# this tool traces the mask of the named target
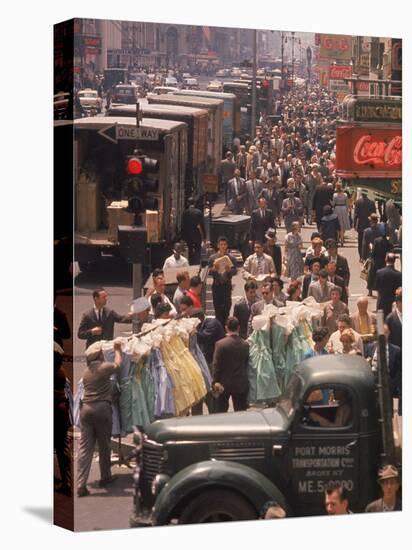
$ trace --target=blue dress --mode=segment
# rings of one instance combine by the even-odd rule
[[[270,336],[268,332],[263,330],[259,330],[254,332],[248,340],[250,346],[249,353],[248,373],[249,385],[249,392],[248,401],[253,402],[269,401],[276,398],[282,393],[278,383],[276,371],[273,363],[270,345]]]

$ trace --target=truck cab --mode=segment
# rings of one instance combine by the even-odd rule
[[[329,481],[340,481],[349,490],[351,511],[360,513],[370,501],[376,498],[376,477],[379,464],[381,439],[374,375],[365,360],[358,356],[320,356],[306,360],[295,370],[284,392],[274,407],[240,412],[159,420],[150,425],[143,435],[137,433],[135,438],[138,443],[135,497],[135,512],[131,522],[133,526],[257,519],[267,501],[276,500],[292,517],[324,514],[324,489]]]

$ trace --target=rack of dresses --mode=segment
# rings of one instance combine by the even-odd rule
[[[190,411],[191,407],[203,399],[211,387],[211,376],[205,359],[197,343],[196,328],[200,321],[192,318],[183,318],[167,321],[159,320],[143,325],[141,333],[127,338],[116,338],[122,345],[122,362],[118,373],[112,377],[114,399],[112,404],[113,414],[112,436],[121,437],[133,432],[135,426],[143,429],[156,419],[187,415]],[[102,341],[92,344],[86,351],[86,355],[102,350],[105,361],[113,362],[114,358],[113,341]],[[75,408],[80,406],[83,388],[80,380],[75,398]],[[74,417],[79,418],[78,410],[74,410]]]
[[[249,403],[269,402],[279,397],[283,392],[289,380],[291,374],[302,360],[305,354],[312,346],[312,330],[317,324],[322,313],[321,306],[310,296],[302,302],[287,302],[285,307],[278,308],[272,305],[266,306],[261,315],[255,316],[252,322],[253,332],[248,340],[250,347],[250,354],[248,368],[249,390]]]

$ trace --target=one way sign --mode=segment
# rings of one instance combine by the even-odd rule
[[[159,130],[142,126],[138,127],[129,125],[123,125],[116,123],[105,127],[98,131],[101,136],[116,144],[117,144],[119,140],[134,140],[155,141],[159,139]]]

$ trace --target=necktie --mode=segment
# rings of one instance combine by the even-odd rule
[[[102,322],[102,318],[101,311],[99,308],[98,313],[98,320],[100,324]]]
[[[264,216],[264,211],[265,210],[261,209],[261,217],[263,220]]]
[[[255,195],[255,185],[254,181],[252,181],[252,185],[253,195]]]
[[[259,275],[263,274],[263,256],[258,256],[257,259],[257,274]]]

